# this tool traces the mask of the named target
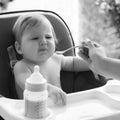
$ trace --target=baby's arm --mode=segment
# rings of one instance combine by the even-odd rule
[[[82,58],[78,56],[79,57],[75,56],[65,56],[61,55],[61,68],[62,70],[73,71],[86,71],[91,70],[89,68],[89,64],[84,60]]]

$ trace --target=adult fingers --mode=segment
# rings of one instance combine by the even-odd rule
[[[93,42],[92,41],[88,41],[87,44],[89,49],[90,48],[91,49],[95,47]]]

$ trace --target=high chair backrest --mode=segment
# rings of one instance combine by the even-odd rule
[[[19,11],[13,12],[1,13],[0,16],[0,94],[1,94],[7,97],[14,97],[11,95],[15,92],[12,91],[14,86],[13,86],[12,82],[14,78],[13,79],[12,71],[10,65],[10,60],[7,49],[9,46],[14,45],[14,38],[12,34],[12,28],[15,22],[18,17],[19,16],[26,13],[31,12],[41,12],[39,13],[43,14],[49,19],[53,26],[55,30],[56,35],[59,41],[58,45],[56,49],[59,50],[63,50],[70,47],[74,45],[73,39],[70,31],[67,25],[64,21],[59,15],[55,13],[50,11],[36,10],[28,10],[26,11]],[[70,51],[65,54],[65,55],[69,56],[70,55],[75,55],[75,51],[73,50]],[[18,58],[19,60],[19,55],[16,55]]]

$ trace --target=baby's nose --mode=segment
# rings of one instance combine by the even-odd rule
[[[47,44],[47,40],[45,38],[40,41],[39,42],[40,45],[43,45]]]

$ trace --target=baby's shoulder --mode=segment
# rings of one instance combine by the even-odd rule
[[[17,61],[14,67],[19,66],[24,66],[24,62],[21,60],[19,61]]]
[[[26,67],[25,63],[21,60],[19,61],[15,64],[13,69],[15,70],[13,71],[23,71],[27,68]]]

